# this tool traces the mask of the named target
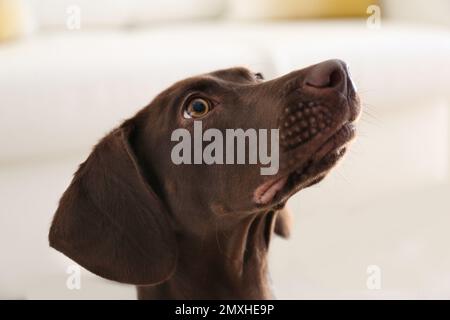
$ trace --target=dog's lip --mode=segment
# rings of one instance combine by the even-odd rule
[[[274,179],[271,179],[258,186],[254,193],[254,201],[258,204],[264,205],[269,203],[280,196],[280,191],[287,195],[297,186],[294,186],[288,190],[284,190],[291,175],[296,174],[300,174],[315,164],[320,162],[323,159],[335,153],[339,156],[341,156],[345,147],[355,136],[355,130],[354,125],[350,122],[348,122],[343,125],[314,152],[311,158],[299,167],[295,167],[286,173]],[[300,185],[303,181],[299,181],[296,185]],[[305,163],[309,164],[305,169]]]
[[[349,142],[354,138],[355,134],[355,128],[353,124],[348,122],[341,127],[323,144],[319,148],[312,156],[311,161],[315,162],[319,161],[325,157],[331,152],[340,150]]]
[[[278,178],[269,180],[264,183],[257,188],[254,193],[254,201],[259,204],[265,204],[271,201],[279,191],[283,189],[288,179],[289,175],[284,175]]]

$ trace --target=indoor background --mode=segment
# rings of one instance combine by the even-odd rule
[[[359,123],[359,135],[343,163],[323,182],[294,196],[288,204],[295,214],[295,226],[290,240],[274,239],[270,254],[271,281],[276,297],[281,299],[340,298],[450,298],[450,188],[448,172],[450,81],[450,2],[445,0],[413,1],[409,0],[381,1],[357,0],[338,1],[274,0],[0,0],[0,299],[67,299],[94,298],[135,299],[135,287],[107,281],[82,269],[80,290],[66,285],[74,262],[48,246],[47,232],[58,201],[77,167],[88,155],[92,146],[109,130],[147,104],[160,91],[172,83],[187,76],[238,65],[263,73],[269,79],[329,58],[340,58],[348,63],[363,102],[364,112]]]

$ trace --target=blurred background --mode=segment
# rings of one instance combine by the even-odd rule
[[[276,297],[281,299],[340,298],[450,298],[450,186],[449,182],[450,24],[450,2],[445,0],[412,1],[408,0],[385,1],[351,0],[342,1],[268,0],[0,0],[0,298],[15,299],[135,299],[135,287],[111,282],[81,270],[81,289],[69,290],[66,284],[73,262],[48,246],[47,232],[58,201],[77,167],[88,155],[92,146],[112,128],[144,106],[160,91],[181,78],[221,68],[243,66],[262,73],[269,79],[326,59],[340,58],[348,63],[362,99],[365,113],[359,123],[359,136],[343,162],[325,181],[296,195],[288,202],[296,218],[291,240],[274,239],[270,259],[271,280]]]

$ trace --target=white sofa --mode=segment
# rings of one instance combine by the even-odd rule
[[[296,216],[294,235],[289,241],[276,239],[272,245],[270,261],[274,290],[278,298],[384,298],[399,297],[450,298],[450,257],[444,254],[450,237],[447,232],[449,205],[444,196],[450,191],[448,180],[450,45],[450,32],[444,29],[416,28],[406,25],[384,24],[381,30],[368,29],[364,20],[349,21],[272,23],[190,22],[133,29],[46,32],[15,43],[0,44],[0,250],[2,257],[0,276],[0,298],[135,298],[134,287],[108,282],[83,270],[82,290],[67,290],[66,285],[66,268],[74,263],[47,246],[47,230],[61,193],[65,190],[77,165],[85,159],[91,148],[102,135],[147,104],[155,94],[175,81],[187,76],[240,64],[264,73],[268,79],[328,58],[340,58],[348,62],[366,111],[360,122],[360,136],[344,163],[322,183],[295,196],[289,203]],[[379,265],[383,274],[382,290],[371,291],[366,287],[367,265]]]

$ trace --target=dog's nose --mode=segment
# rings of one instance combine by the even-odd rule
[[[330,60],[317,64],[310,68],[304,79],[304,85],[307,87],[312,87],[318,89],[324,89],[333,88],[336,90],[345,94],[347,89],[347,83],[348,73],[346,64],[343,61],[335,59],[337,60]]]

